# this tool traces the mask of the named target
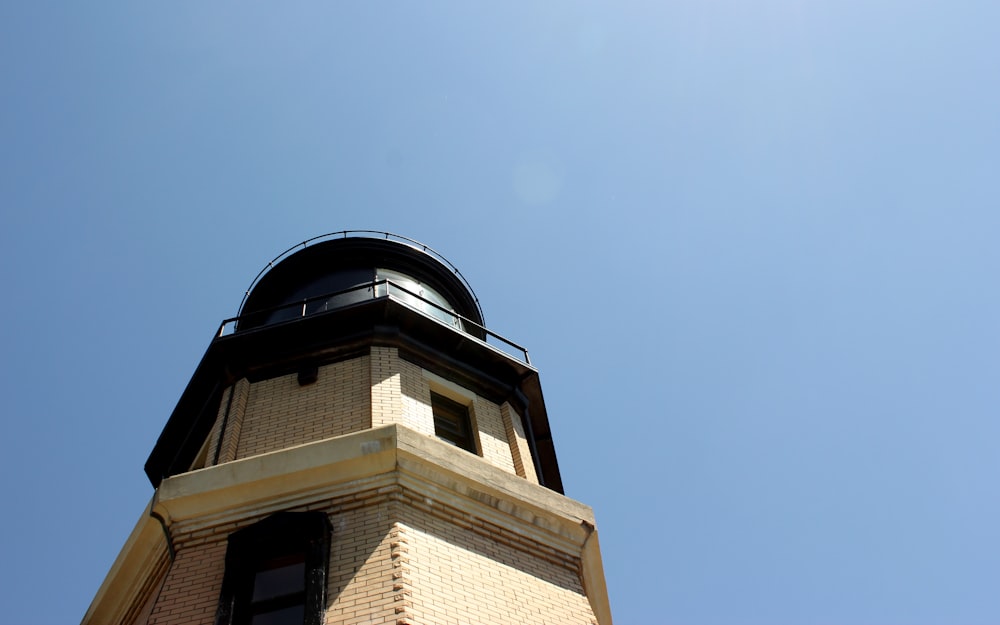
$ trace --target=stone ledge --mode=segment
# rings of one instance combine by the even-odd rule
[[[512,538],[522,537],[567,554],[580,563],[580,574],[595,614],[602,625],[610,625],[611,618],[592,508],[581,503],[493,466],[485,460],[399,424],[391,425],[313,442],[163,479],[153,509],[171,526],[189,532],[293,507],[302,507],[372,489],[396,485],[422,498],[428,506],[441,505],[508,532]]]
[[[500,524],[516,532],[526,524],[580,546],[590,534],[585,525],[594,526],[593,512],[590,507],[519,477],[500,470],[479,458],[399,424],[391,425],[314,442],[198,470],[164,479],[159,490],[155,508],[170,524],[211,518],[218,523],[245,515],[248,508],[259,509],[260,505],[276,509],[302,505],[367,486],[373,478],[398,472],[398,480],[408,487],[480,516],[506,518]]]
[[[82,625],[116,623],[121,621],[134,606],[144,584],[157,583],[157,569],[162,567],[169,555],[167,542],[159,522],[150,516],[153,501],[145,509],[102,583],[82,620]]]

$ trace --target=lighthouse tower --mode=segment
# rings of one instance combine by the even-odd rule
[[[209,345],[145,464],[154,494],[83,619],[86,625],[483,624],[612,624],[594,519],[590,507],[564,496],[537,370],[523,349],[486,329],[475,293],[454,266],[428,247],[389,233],[347,231],[312,239],[280,255],[252,284],[237,318],[226,320]]]

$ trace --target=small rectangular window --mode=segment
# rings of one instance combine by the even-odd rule
[[[215,625],[321,625],[325,605],[326,577],[329,549],[329,523],[323,512],[280,512],[230,535],[226,555],[226,565]]]
[[[468,407],[447,397],[431,392],[432,411],[434,418],[435,434],[440,440],[466,450],[472,453],[476,453],[476,447]]]
[[[304,553],[300,553],[263,562],[255,573],[251,598],[251,624],[268,622],[283,623],[287,620],[276,620],[276,615],[290,613],[301,614],[305,603],[306,575]],[[302,623],[302,618],[298,617],[297,622]]]

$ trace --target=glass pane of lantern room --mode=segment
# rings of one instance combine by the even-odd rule
[[[302,316],[339,308],[371,299],[371,284],[374,278],[372,269],[352,269],[348,268],[328,272],[317,276],[282,297],[284,304],[268,314],[266,323],[273,323],[298,318]]]
[[[387,280],[392,283],[388,287],[388,292],[395,298],[418,310],[451,326],[462,330],[461,320],[453,314],[454,308],[442,295],[427,285],[423,284],[412,277],[396,271],[379,268],[377,272],[377,280]],[[378,295],[384,295],[387,285],[380,285]]]

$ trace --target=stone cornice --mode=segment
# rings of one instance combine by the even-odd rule
[[[472,455],[398,424],[391,425],[319,441],[218,465],[163,479],[154,508],[170,526],[182,525],[186,531],[238,521],[252,511],[253,516],[309,504],[395,482],[422,495],[555,547],[579,553],[594,523],[591,507],[505,472]]]
[[[575,561],[597,619],[603,625],[612,623],[592,510],[588,506],[493,466],[480,458],[398,424],[391,425],[319,441],[201,469],[165,479],[121,552],[83,623],[116,622],[101,615],[124,614],[139,591],[130,580],[143,577],[168,550],[160,524],[150,514],[162,516],[166,529],[175,538],[287,509],[308,507],[332,500],[369,497],[371,492],[400,493],[416,508],[445,517],[485,524],[509,535],[513,548],[527,548],[533,542],[552,550],[565,565]]]
[[[82,625],[119,623],[133,607],[145,584],[156,583],[162,573],[164,562],[169,557],[167,541],[159,522],[149,515],[153,502],[149,503],[121,550],[82,620]]]

